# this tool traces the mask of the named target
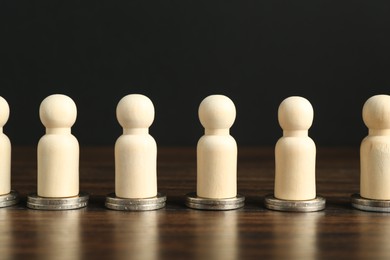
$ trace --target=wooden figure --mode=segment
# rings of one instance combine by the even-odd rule
[[[118,104],[116,112],[118,121],[123,128],[123,133],[117,140],[115,146],[115,194],[111,194],[107,196],[106,205],[109,208],[119,210],[147,210],[158,209],[164,207],[166,198],[165,196],[157,192],[157,146],[155,140],[149,133],[149,128],[153,122],[155,113],[153,103],[148,97],[138,94],[131,94],[122,98]]]
[[[314,112],[312,107],[309,101],[301,97],[292,96],[286,99],[280,104],[278,112],[278,117],[280,125],[283,130],[283,136],[278,141],[275,148],[275,185],[274,196],[279,199],[288,200],[310,200],[316,197],[315,169],[316,153],[316,147],[314,142],[308,135],[308,130],[312,124]]]
[[[144,198],[155,197],[157,194],[157,168],[156,164],[157,156],[157,146],[155,140],[149,133],[149,128],[154,119],[154,108],[150,99],[145,96],[135,94],[133,95],[128,95],[121,99],[118,104],[116,113],[119,122],[123,128],[123,135],[118,138],[115,145],[115,193],[117,197],[126,198]]]
[[[15,191],[11,190],[11,144],[9,139],[3,132],[3,128],[8,120],[10,112],[9,106],[6,100],[2,97],[0,97],[0,207],[4,207],[9,206],[16,204],[19,200],[19,194]]]
[[[38,189],[37,196],[32,195],[28,201],[28,206],[37,209],[44,209],[55,210],[70,209],[83,207],[87,205],[88,195],[84,194],[79,195],[79,145],[76,137],[71,134],[71,127],[75,122],[77,114],[77,109],[73,100],[67,96],[60,94],[54,94],[44,99],[40,105],[39,114],[42,122],[46,129],[46,134],[39,140],[38,147],[38,160],[37,164],[38,168]],[[57,208],[55,204],[58,200],[62,201],[63,207],[61,205]]]
[[[228,97],[221,95],[212,95],[205,98],[201,103],[199,107],[199,118],[201,123],[205,129],[205,133],[198,142],[197,149],[197,189],[196,196],[190,193],[187,199],[187,205],[192,208],[209,209],[217,209],[221,210],[238,208],[244,206],[244,197],[237,195],[237,146],[236,142],[229,132],[230,127],[233,125],[236,115],[236,110],[234,104]],[[214,205],[223,205],[219,209]]]
[[[357,208],[368,211],[377,211],[390,212],[390,95],[375,95],[367,100],[364,105],[362,114],[364,123],[368,128],[368,136],[363,139],[360,149],[360,164],[361,168],[360,177],[360,195],[355,193],[352,197],[352,205]]]
[[[278,141],[275,148],[275,185],[274,196],[266,196],[266,206],[271,209],[286,211],[316,211],[325,208],[325,199],[316,196],[315,168],[316,154],[316,147],[314,142],[308,135],[308,130],[312,124],[314,112],[312,106],[308,100],[302,97],[292,96],[284,100],[280,105],[278,111],[279,124],[283,130],[283,136]]]
[[[0,126],[1,130],[0,135],[0,179],[1,177],[0,184],[0,195],[10,194],[11,190],[11,144],[9,139],[3,132],[3,127],[8,120],[10,111],[7,101],[2,97],[0,97]]]
[[[46,134],[39,140],[38,147],[38,196],[45,197],[71,197],[79,195],[79,145],[76,137],[71,134],[71,127],[75,122],[77,114],[76,106],[72,99],[64,95],[57,94],[49,96],[43,100],[40,106],[39,112],[41,120],[46,129]]]

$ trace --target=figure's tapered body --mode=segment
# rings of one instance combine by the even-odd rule
[[[69,133],[64,133],[62,134],[47,134],[41,138],[38,144],[38,195],[44,197],[69,197],[79,195],[79,145],[77,139]]]
[[[115,145],[115,192],[118,197],[127,198],[145,198],[157,196],[157,167],[156,163],[157,157],[157,146],[153,137],[146,133],[140,134],[126,134],[119,137]]]
[[[199,197],[210,198],[229,198],[237,196],[237,145],[235,139],[228,134],[223,135],[205,135],[198,140],[197,151],[197,170],[198,174],[197,183],[197,194]]]
[[[301,137],[294,137],[284,137],[280,138],[276,145],[275,150],[275,198],[285,198],[291,200],[303,200],[314,199],[316,195],[315,170],[316,150],[315,144],[311,138],[307,136]]]

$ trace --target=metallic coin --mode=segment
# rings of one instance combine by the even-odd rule
[[[139,211],[156,210],[165,207],[166,201],[166,197],[163,193],[158,193],[156,197],[148,198],[139,198],[135,199],[127,198],[122,198],[116,197],[115,193],[107,194],[105,205],[109,209],[125,211]]]
[[[323,210],[325,207],[326,201],[323,197],[319,196],[318,195],[315,199],[309,200],[294,201],[290,200],[283,200],[275,198],[273,194],[272,194],[265,196],[265,204],[266,208],[274,210],[282,211],[301,212],[310,212]]]
[[[352,206],[357,209],[365,211],[382,212],[390,212],[390,200],[383,200],[367,199],[360,196],[360,194],[353,194],[351,197]]]
[[[3,207],[11,206],[17,204],[19,201],[19,196],[18,192],[11,190],[10,193],[4,195],[0,195],[0,208]]]
[[[32,209],[47,210],[63,210],[76,209],[86,207],[88,203],[89,195],[84,192],[80,192],[79,196],[60,198],[53,198],[41,197],[36,194],[29,195],[27,198],[27,207]]]
[[[186,201],[185,203],[187,207],[195,209],[206,210],[231,210],[243,207],[245,202],[245,197],[241,195],[237,194],[237,196],[233,198],[218,199],[204,198],[198,197],[195,192],[193,192],[186,195]]]

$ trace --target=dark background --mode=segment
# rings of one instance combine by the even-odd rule
[[[281,134],[277,119],[277,109],[280,102],[289,95],[300,95],[309,99],[315,110],[315,118],[310,134],[318,145],[358,145],[367,132],[361,118],[361,109],[366,99],[375,94],[390,93],[390,1],[320,1],[316,0],[292,1],[258,0],[216,1],[159,0],[145,1],[36,1],[0,0],[0,95],[8,100],[11,110],[10,118],[4,130],[14,144],[36,144],[44,131],[38,116],[39,104],[47,95],[61,92],[73,98],[78,106],[78,118],[73,130],[81,145],[112,145],[122,132],[115,116],[116,103],[126,94],[141,93],[150,97],[155,104],[156,118],[150,131],[159,145],[195,145],[203,131],[197,117],[198,104],[209,94],[226,94],[236,103],[237,117],[232,133],[239,145],[273,145]]]

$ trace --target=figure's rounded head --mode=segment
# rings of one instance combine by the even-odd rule
[[[235,121],[236,113],[235,105],[231,99],[223,95],[210,95],[204,99],[201,103],[199,107],[198,113],[200,121],[204,128],[209,129],[227,129],[231,127]]]
[[[139,94],[131,94],[122,98],[119,102],[116,109],[116,113],[118,121],[123,128],[148,128],[153,122],[155,114],[154,107],[152,101],[147,97],[143,95]]]
[[[363,120],[366,126],[371,129],[390,129],[390,95],[376,95],[369,98],[365,103],[363,107]]]
[[[77,115],[77,108],[75,102],[69,97],[65,95],[61,94],[55,94],[47,97],[42,101],[40,107],[39,112],[40,118],[43,124],[47,128],[69,128],[75,123]]]
[[[0,96],[0,127],[3,127],[6,123],[8,120],[10,112],[9,106],[7,102],[4,98]]]
[[[287,131],[296,130],[308,130],[312,124],[313,120],[314,114],[313,108],[310,102],[306,99],[302,97],[297,96],[293,96],[285,99],[281,103],[278,110],[278,117],[279,123],[282,129]]]

